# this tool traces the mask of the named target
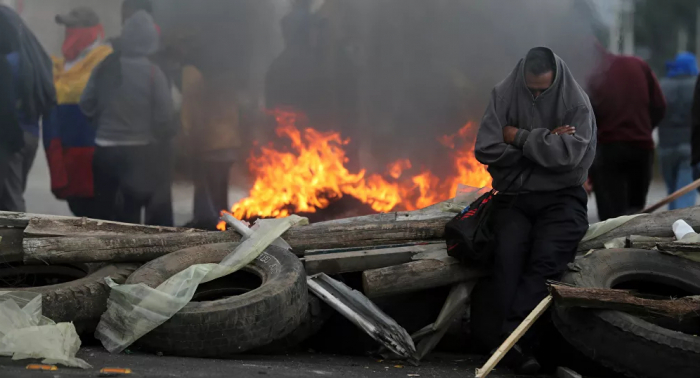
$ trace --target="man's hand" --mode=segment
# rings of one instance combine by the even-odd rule
[[[575,127],[569,126],[570,125],[566,125],[557,128],[551,131],[551,134],[556,135],[571,135],[575,134]]]
[[[517,133],[518,132],[518,128],[511,126],[505,126],[503,130],[503,134],[504,142],[507,144],[513,144]]]

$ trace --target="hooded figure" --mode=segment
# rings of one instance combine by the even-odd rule
[[[38,146],[39,134],[39,120],[55,104],[55,92],[51,76],[51,61],[33,34],[25,25],[17,13],[6,6],[0,6],[0,80],[1,92],[0,106],[2,114],[0,120],[0,210],[23,212],[27,210],[23,196],[26,186],[27,178],[35,157]]]
[[[493,197],[488,222],[493,234],[493,291],[491,298],[498,298],[498,305],[490,314],[502,323],[497,332],[484,341],[494,348],[508,337],[543,298],[548,295],[546,280],[558,280],[574,257],[578,244],[588,229],[587,208],[587,195],[582,186],[593,161],[596,149],[596,124],[588,97],[573,77],[565,63],[548,48],[537,48],[530,51],[525,59],[521,60],[511,74],[493,89],[491,100],[479,129],[475,149],[476,158],[488,167],[497,194]],[[525,374],[538,372],[539,364],[532,356],[539,334],[537,325],[509,354],[508,363],[519,373]]]
[[[120,39],[121,43],[119,54],[113,55],[98,66],[93,73],[81,98],[80,105],[85,115],[93,119],[93,124],[96,128],[96,150],[93,165],[97,206],[101,219],[111,219],[132,223],[141,223],[141,209],[152,201],[157,185],[166,185],[170,189],[170,183],[158,179],[162,171],[170,167],[157,167],[160,160],[155,147],[158,143],[170,141],[176,131],[172,119],[174,111],[170,89],[165,75],[148,57],[157,51],[159,46],[159,35],[151,15],[141,9],[125,21]],[[122,200],[122,206],[116,207],[118,195]],[[118,59],[116,66],[113,59]]]
[[[77,7],[67,14],[56,16],[56,23],[67,27],[62,51],[63,57],[54,57],[54,81],[57,93],[58,104],[44,120],[43,127],[43,141],[47,156],[51,180],[51,190],[57,198],[66,200],[72,212],[77,216],[93,217],[94,203],[94,192],[92,163],[95,147],[95,131],[87,118],[81,111],[79,105],[80,98],[95,67],[105,59],[113,50],[104,43],[104,31],[97,15],[92,9],[85,7]]]
[[[691,112],[695,82],[698,75],[698,65],[694,55],[687,52],[678,54],[675,60],[667,63],[667,76],[660,80],[660,86],[667,103],[666,113],[664,118],[659,125],[659,142],[657,152],[663,176],[669,195],[693,182],[691,136],[692,116]],[[697,195],[694,190],[669,204],[669,210],[690,207],[695,205]]]

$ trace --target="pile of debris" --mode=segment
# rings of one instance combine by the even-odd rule
[[[72,322],[81,335],[97,334],[109,351],[120,351],[132,343],[146,351],[193,357],[228,357],[236,353],[281,350],[300,343],[319,330],[329,313],[320,300],[332,307],[381,344],[380,353],[417,363],[436,347],[455,318],[464,316],[475,282],[489,273],[465,266],[448,256],[443,236],[446,223],[455,216],[453,203],[442,203],[420,211],[386,213],[304,225],[293,217],[287,224],[273,223],[249,229],[231,217],[224,217],[231,229],[217,233],[191,229],[142,226],[78,218],[0,212],[0,285],[4,291],[42,293],[42,315],[56,322]],[[692,335],[699,322],[700,304],[693,296],[700,294],[700,263],[693,261],[700,247],[692,237],[675,240],[672,226],[679,218],[700,231],[700,207],[626,218],[593,226],[579,247],[580,255],[563,281],[552,285],[554,323],[564,337],[581,352],[609,367],[632,376],[664,377],[672,366],[675,377],[690,377],[700,370],[700,342]],[[443,287],[452,287],[437,319],[411,335],[376,306],[372,300]],[[361,274],[361,286],[355,290],[332,277],[349,273]]]

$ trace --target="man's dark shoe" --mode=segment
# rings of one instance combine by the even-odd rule
[[[540,371],[541,367],[538,361],[532,356],[524,352],[520,346],[516,344],[504,357],[501,362],[512,370],[517,374],[528,375],[532,375],[536,374]],[[497,349],[494,349],[491,354],[493,355]]]

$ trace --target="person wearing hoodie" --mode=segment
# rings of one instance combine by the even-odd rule
[[[700,179],[700,77],[699,75],[695,85],[691,114],[691,120],[692,124],[691,131],[691,145],[692,149],[691,162],[693,169],[693,176],[694,180]]]
[[[661,169],[669,195],[690,184],[693,180],[693,171],[691,163],[691,136],[692,116],[691,112],[695,82],[698,75],[698,66],[694,54],[683,52],[678,54],[674,61],[667,63],[667,76],[660,80],[660,85],[667,103],[666,115],[659,125],[659,142],[657,151],[659,158]],[[668,204],[670,210],[689,207],[695,206],[697,194],[693,191]]]
[[[0,5],[0,38],[2,66],[2,102],[3,114],[11,108],[15,113],[14,117],[3,115],[1,119],[0,154],[0,210],[23,212],[27,210],[24,198],[28,175],[35,157],[39,142],[39,120],[54,106],[56,99],[55,91],[51,75],[51,60],[32,32],[27,27],[17,13],[9,7]],[[21,127],[16,128],[15,123]]]
[[[652,136],[653,129],[664,119],[666,103],[658,81],[648,64],[637,57],[614,55],[599,46],[601,61],[597,72],[592,76],[589,84],[590,96],[598,127],[598,137],[599,143],[596,160],[591,170],[591,179],[595,193],[599,217],[601,221],[641,211],[645,206],[652,177],[654,158],[654,142]]]
[[[94,68],[112,52],[112,48],[104,43],[104,29],[95,11],[87,7],[79,7],[72,10],[68,14],[56,16],[56,22],[67,29],[62,49],[63,56],[54,58],[54,81],[57,92],[58,104],[43,121],[43,141],[46,152],[51,180],[51,190],[58,199],[66,200],[74,215],[82,217],[94,217],[94,197],[93,158],[95,147],[95,131],[88,119],[81,111],[79,106],[80,98]]]
[[[176,132],[172,119],[174,114],[172,97],[165,74],[148,57],[157,51],[159,36],[152,15],[140,9],[125,21],[120,39],[119,64],[106,60],[97,67],[91,76],[81,98],[80,106],[84,114],[93,120],[96,130],[96,149],[93,162],[96,206],[100,219],[114,220],[132,223],[141,223],[141,210],[154,200],[154,195],[160,185],[171,185],[160,181],[161,171],[170,167],[158,167],[159,156],[157,145],[171,140]]]
[[[583,186],[596,152],[596,122],[588,96],[575,80],[565,62],[546,47],[531,49],[525,59],[521,60],[509,76],[494,88],[489,104],[479,128],[475,148],[475,156],[488,170],[493,179],[493,188],[499,192],[493,199],[489,221],[494,234],[493,280],[496,284],[493,298],[499,298],[498,310],[493,314],[501,323],[499,341],[504,341],[548,293],[546,281],[559,279],[575,256],[578,244],[588,229],[587,196]],[[536,326],[509,354],[506,362],[520,374],[535,374],[539,369],[539,364],[533,355],[539,334]]]

